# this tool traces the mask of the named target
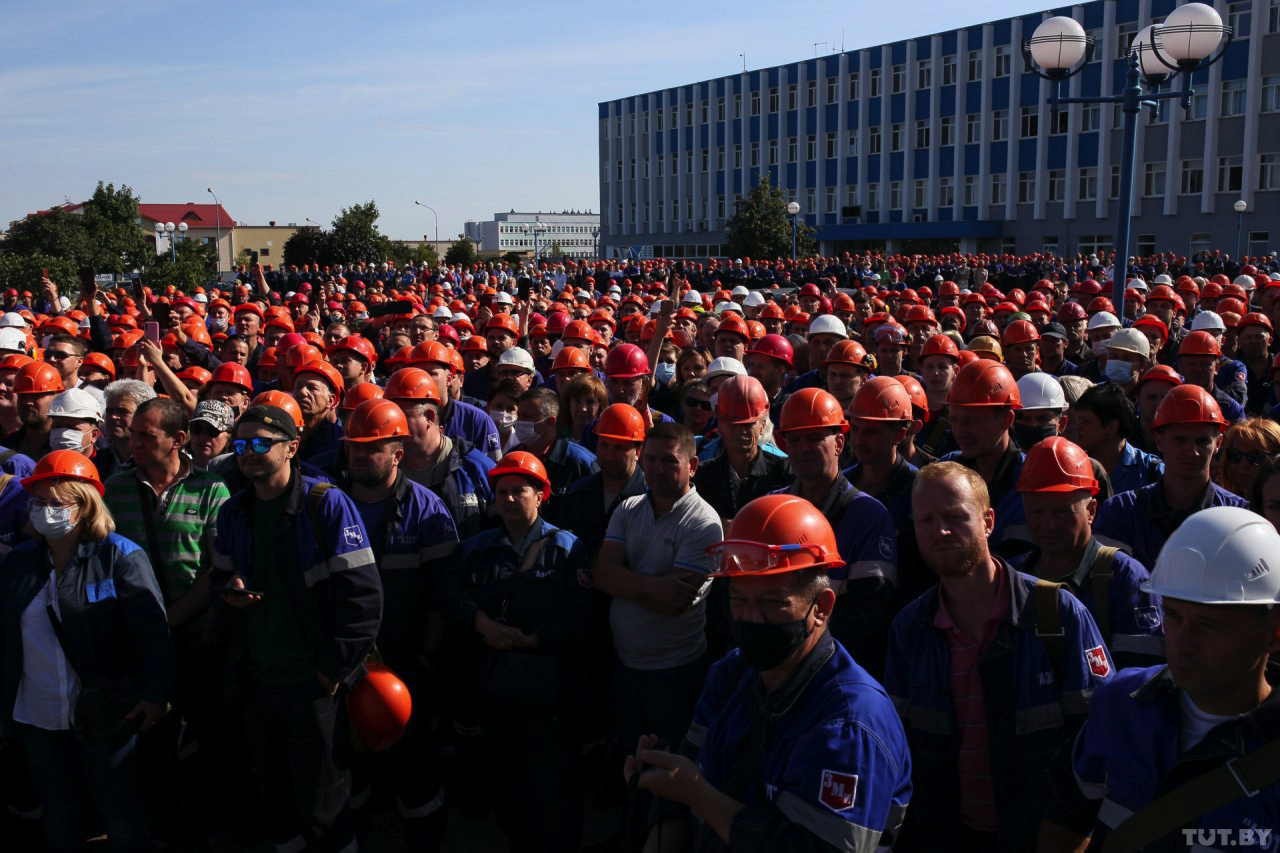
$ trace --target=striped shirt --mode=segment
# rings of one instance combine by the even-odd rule
[[[1011,593],[1003,565],[998,564],[994,582],[998,591],[991,612],[982,625],[982,637],[975,639],[957,626],[947,610],[945,595],[939,594],[934,624],[943,634],[950,652],[950,673],[949,684],[959,738],[959,751],[957,759],[961,823],[972,830],[994,833],[997,829],[997,811],[991,774],[987,712],[979,668],[980,655],[995,635],[1001,621],[1011,616]]]
[[[130,467],[111,476],[106,483],[105,500],[113,516],[120,535],[138,544],[147,551],[167,604],[171,604],[186,593],[209,564],[218,511],[230,495],[224,481],[216,475],[193,465],[189,456],[183,453],[178,478],[158,496],[140,468]],[[151,553],[145,514],[153,513],[157,553]]]

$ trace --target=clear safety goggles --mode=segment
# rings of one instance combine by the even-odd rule
[[[814,565],[827,562],[827,554],[822,546],[814,544],[798,544],[774,545],[745,540],[724,540],[705,549],[709,569],[712,574],[732,576],[763,573],[775,568],[786,559],[806,553],[812,556]]]

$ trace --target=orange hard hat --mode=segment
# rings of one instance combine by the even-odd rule
[[[837,399],[831,393],[819,388],[804,388],[792,394],[782,406],[777,434],[800,430],[829,428],[838,430],[842,435],[848,431],[849,424]]]
[[[327,355],[331,358],[338,352],[349,352],[364,360],[369,365],[376,364],[378,354],[368,339],[360,335],[353,334],[346,337],[335,344],[327,348]]]
[[[318,376],[328,384],[333,394],[340,396],[344,389],[345,385],[342,375],[331,364],[321,359],[316,359],[307,362],[296,369],[294,376],[294,382],[295,386],[300,383],[304,374],[313,374]]]
[[[823,361],[824,365],[835,363],[849,364],[869,369],[867,362],[867,354],[862,344],[853,340],[843,339],[838,341],[831,347]]]
[[[361,382],[347,390],[339,407],[343,411],[352,411],[362,403],[371,400],[383,399],[385,395],[382,387],[370,382]]]
[[[285,411],[293,420],[297,428],[301,430],[304,426],[304,421],[301,410],[296,400],[287,393],[273,389],[258,394],[250,402],[250,406],[259,405],[268,405],[277,407]]]
[[[252,379],[248,371],[244,366],[234,362],[223,362],[212,371],[209,381],[211,383],[221,383],[232,384],[242,388],[247,392],[251,393],[253,389]]]
[[[404,438],[408,436],[408,427],[406,418],[402,410],[395,402],[385,399],[367,399],[356,407],[348,419],[344,431],[343,440],[355,442],[370,442],[392,438]]]
[[[1207,331],[1199,330],[1188,333],[1180,342],[1177,355],[1180,357],[1188,355],[1198,355],[1221,356],[1221,350],[1218,340]]]
[[[761,383],[753,377],[742,375],[729,376],[718,388],[715,409],[716,418],[721,422],[728,424],[739,424],[751,422],[768,412],[769,406],[767,395]]]
[[[30,492],[37,483],[46,480],[56,480],[69,479],[87,483],[95,487],[100,496],[105,491],[96,467],[89,458],[74,450],[55,450],[45,455],[37,462],[31,475],[21,480],[22,487]]]
[[[534,454],[524,451],[513,451],[502,457],[494,468],[490,469],[487,475],[491,483],[495,483],[500,478],[507,475],[519,475],[532,480],[541,487],[541,494],[543,502],[550,497],[551,491],[550,482],[543,464]]]
[[[412,700],[407,686],[387,666],[377,663],[367,663],[365,676],[355,685],[345,698],[345,707],[354,733],[366,750],[381,751],[391,747],[406,731],[412,711]]]
[[[554,374],[560,371],[574,369],[590,370],[590,362],[585,351],[576,347],[564,346],[555,358],[550,372]]]
[[[1033,343],[1039,340],[1040,336],[1035,326],[1030,321],[1018,319],[1008,324],[1002,335],[1002,345],[1006,347],[1028,343]]]
[[[909,374],[898,374],[892,378],[904,387],[911,401],[913,409],[918,409],[920,416],[917,420],[924,420],[928,418],[929,409],[927,395],[924,388],[916,378]]]
[[[959,362],[960,352],[954,341],[946,335],[938,334],[927,339],[922,348],[920,355],[921,359],[931,356],[947,356]]]
[[[1138,389],[1141,389],[1142,385],[1150,381],[1162,381],[1174,386],[1182,384],[1182,378],[1173,368],[1167,365],[1157,365],[1150,368],[1144,372],[1138,382]]]
[[[417,368],[427,364],[439,364],[452,369],[452,360],[449,354],[451,348],[437,341],[425,341],[418,344],[410,351],[407,361],[408,366]]]
[[[712,577],[763,576],[810,569],[828,569],[843,566],[832,527],[820,510],[803,498],[785,494],[770,494],[754,499],[739,510],[730,526],[727,538],[706,549]]]
[[[116,370],[114,362],[106,354],[98,352],[89,352],[85,356],[80,369],[83,370],[86,366],[99,369],[105,372],[113,379],[116,377]],[[0,369],[3,369],[3,364],[0,362]]]
[[[1078,445],[1061,436],[1052,436],[1037,443],[1027,451],[1017,483],[1017,491],[1039,493],[1071,492],[1083,489],[1088,489],[1091,495],[1096,495],[1099,489],[1089,457]]]
[[[395,400],[412,400],[433,403],[439,406],[442,402],[436,382],[427,372],[417,368],[402,368],[394,373],[387,381],[384,393],[386,399]]]
[[[980,358],[961,367],[948,393],[947,401],[949,406],[955,408],[978,407],[1008,407],[1015,410],[1022,407],[1016,383],[1009,369],[1002,364],[988,359]]]
[[[490,331],[495,329],[505,331],[515,337],[519,337],[520,333],[519,323],[516,317],[509,314],[500,313],[493,316],[485,326],[484,330],[486,335]]]
[[[1152,430],[1174,425],[1216,424],[1220,433],[1226,429],[1227,423],[1222,414],[1219,405],[1212,395],[1199,386],[1190,384],[1183,384],[1175,387],[1165,396],[1156,409],[1152,425]]]
[[[644,419],[634,407],[623,403],[616,403],[608,406],[600,414],[592,431],[599,437],[621,442],[644,442],[646,433]]]
[[[52,366],[46,362],[32,362],[19,369],[13,380],[13,389],[15,394],[33,394],[38,395],[52,393],[59,393],[65,390],[59,372]]]
[[[900,422],[912,420],[912,401],[906,388],[892,377],[875,377],[864,382],[855,395],[849,407],[849,415],[850,419],[884,422]]]
[[[284,366],[296,369],[309,362],[322,359],[323,355],[317,347],[307,343],[299,343],[287,349],[284,355]]]

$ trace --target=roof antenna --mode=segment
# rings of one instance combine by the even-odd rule
[[[744,53],[739,54],[739,55],[743,62],[743,73],[746,73],[747,69],[746,54]]]

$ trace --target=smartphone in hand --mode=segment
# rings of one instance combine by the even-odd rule
[[[160,341],[160,324],[155,321],[148,321],[143,324],[143,338],[158,345]]]

